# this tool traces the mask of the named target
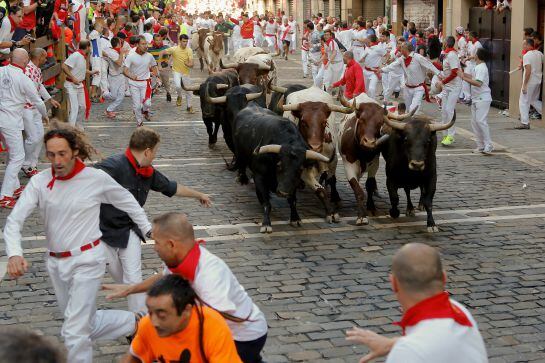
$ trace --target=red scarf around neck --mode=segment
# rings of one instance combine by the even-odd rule
[[[83,86],[85,101],[85,119],[88,119],[90,114],[91,107],[91,103],[89,95],[89,91],[86,85],[86,83],[84,79],[82,82]],[[78,54],[79,52],[83,57],[86,62],[86,56],[85,52],[81,50],[77,50]],[[87,70],[87,65],[86,68]]]
[[[371,47],[375,46],[379,44],[378,42],[371,42],[369,45],[369,47]]]
[[[412,60],[413,59],[411,55],[408,56],[404,58],[405,67],[408,67],[410,64]]]
[[[472,41],[472,44],[476,44],[479,40],[480,39],[476,38]]]
[[[448,55],[449,52],[456,52],[455,48],[445,48],[444,52],[446,56],[447,55]]]
[[[151,166],[145,167],[140,167],[137,162],[134,156],[130,150],[130,148],[127,148],[125,152],[125,156],[126,156],[128,160],[135,170],[137,175],[140,175],[145,178],[150,178],[153,174],[155,169]]]
[[[27,70],[25,68],[21,66],[10,62],[9,64],[12,65],[12,66],[20,69],[24,72]]]
[[[53,166],[52,169],[52,173],[53,177],[47,185],[47,188],[52,189],[56,180],[67,180],[72,178],[79,173],[86,167],[84,163],[78,158],[76,158],[75,164],[73,168],[70,172],[70,173],[65,176],[61,177],[62,176],[56,176],[55,173]]]
[[[182,261],[178,266],[174,267],[168,267],[171,273],[181,276],[190,282],[194,281],[197,268],[201,254],[200,245],[206,242],[203,240],[196,240],[195,244]]]
[[[457,323],[463,326],[472,327],[472,324],[468,317],[456,306],[450,302],[449,293],[445,291],[424,300],[415,305],[406,311],[400,321],[393,324],[398,325],[403,329],[403,334],[404,336],[407,327],[415,326],[422,321],[433,319],[452,319]]]

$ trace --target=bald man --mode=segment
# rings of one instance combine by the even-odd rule
[[[390,278],[392,288],[402,308],[404,314],[400,322],[396,323],[403,329],[403,336],[394,338],[383,337],[371,331],[358,328],[347,331],[347,340],[367,345],[370,351],[359,363],[369,362],[378,357],[387,355],[386,363],[487,363],[488,359],[483,339],[472,316],[467,309],[457,302],[449,298],[449,294],[445,291],[446,275],[442,267],[440,255],[436,249],[421,243],[411,243],[402,247],[394,256]]]
[[[10,65],[0,68],[0,132],[3,136],[9,151],[9,155],[0,193],[0,207],[11,209],[15,206],[16,200],[23,191],[18,178],[18,174],[25,160],[25,153],[22,132],[24,128],[23,115],[24,106],[29,102],[36,108],[44,120],[48,123],[48,116],[46,107],[39,94],[33,82],[26,76],[24,72],[29,60],[27,51],[19,47],[12,52]]]
[[[38,173],[37,165],[43,141],[44,129],[41,115],[34,105],[27,103],[24,107],[23,118],[26,137],[24,142],[25,158],[23,165],[22,170],[27,177],[31,177]],[[47,52],[42,48],[34,48],[30,53],[30,60],[25,69],[25,74],[31,79],[44,102],[50,102],[52,106],[56,108],[61,105],[55,100],[53,100],[43,84],[42,72],[40,67],[46,62],[47,56]]]
[[[154,249],[165,264],[163,272],[152,276],[140,283],[132,285],[121,285],[109,284],[103,285],[104,289],[113,291],[106,299],[117,298],[148,291],[151,286],[165,274],[178,274],[188,280],[200,299],[212,308],[227,315],[226,319],[234,338],[238,354],[244,363],[257,363],[262,362],[261,353],[267,338],[267,323],[264,315],[247,294],[225,262],[203,247],[204,241],[200,240],[195,240],[193,227],[185,214],[173,212],[158,216],[153,222],[152,235],[155,241]]]

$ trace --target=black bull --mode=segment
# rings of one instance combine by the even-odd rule
[[[263,208],[263,218],[261,232],[272,232],[270,217],[271,206],[270,197],[271,192],[287,198],[290,208],[290,223],[295,226],[300,225],[301,221],[296,208],[296,187],[299,183],[302,169],[306,166],[316,161],[329,161],[326,157],[308,149],[305,141],[299,132],[295,124],[263,107],[259,107],[255,102],[250,102],[247,107],[238,112],[234,120],[234,130],[233,137],[239,180],[243,185],[249,181],[245,171],[248,166],[252,171],[258,199]]]
[[[411,216],[415,214],[414,207],[410,198],[410,190],[420,188],[421,192],[420,204],[424,207],[427,213],[427,232],[434,232],[438,231],[433,218],[432,211],[433,198],[436,190],[437,174],[436,152],[437,144],[436,132],[448,129],[455,124],[456,113],[453,118],[448,124],[438,124],[425,117],[416,116],[405,122],[393,121],[385,117],[385,123],[392,128],[388,142],[384,144],[382,152],[386,165],[387,187],[391,203],[390,216],[394,218],[398,218],[400,213],[398,207],[399,202],[398,189],[404,188],[407,198],[406,216]]]

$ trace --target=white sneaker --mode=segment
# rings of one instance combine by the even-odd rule
[[[492,152],[494,149],[492,145],[490,145],[486,146],[483,150],[482,153],[486,155],[492,155]]]
[[[475,154],[482,153],[484,150],[484,148],[479,148],[479,147],[475,149],[471,152],[473,153],[477,153]]]

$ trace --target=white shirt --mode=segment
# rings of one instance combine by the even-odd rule
[[[295,41],[296,39],[297,27],[297,23],[294,19],[293,21],[290,22],[289,20],[288,24],[290,25],[291,29],[291,41]]]
[[[148,32],[144,32],[142,35],[145,39],[148,44],[150,44],[153,40],[153,34],[152,34]]]
[[[6,14],[3,18],[0,27],[0,42],[4,42],[11,41],[12,37],[14,33],[15,29],[12,29],[9,19],[8,15]],[[10,47],[6,47],[8,48],[4,48],[0,49],[0,53],[5,54],[9,54],[10,52]]]
[[[376,68],[380,66],[382,62],[382,58],[386,55],[387,51],[386,46],[381,43],[365,48],[364,53],[363,51],[362,57],[365,57],[364,64],[365,68]]]
[[[149,53],[145,53],[141,55],[136,52],[131,53],[126,57],[124,62],[124,66],[128,68],[131,74],[135,76],[137,80],[141,81],[146,80],[150,78],[150,68],[157,65],[157,64],[153,56]],[[141,83],[137,81],[129,80],[129,84],[133,83],[137,85]]]
[[[329,43],[326,42],[325,49],[325,54],[326,52],[328,58],[328,62],[331,63],[335,64],[341,62],[342,62],[342,53],[335,40],[334,39],[330,39]],[[335,58],[332,59],[332,56],[334,50],[335,52]]]
[[[480,63],[473,68],[472,75],[473,79],[482,83],[480,87],[478,87],[471,85],[471,98],[473,102],[484,101],[492,101],[491,92],[489,85],[489,74],[488,69],[485,63]]]
[[[225,262],[202,246],[199,246],[201,253],[195,274],[195,278],[191,285],[197,294],[203,301],[214,309],[244,319],[248,318],[250,321],[239,323],[225,319],[233,335],[234,340],[239,341],[249,341],[258,339],[267,333],[267,323],[264,315],[254,303]],[[165,266],[163,272],[166,275],[172,272]]]
[[[472,323],[471,327],[459,325],[452,319],[434,319],[424,320],[415,325],[406,329],[406,334],[396,342],[386,359],[386,363],[487,363],[488,359],[483,339],[478,329],[476,322],[467,309],[453,299],[449,301],[461,309]]]
[[[111,44],[110,40],[106,37],[105,36],[101,36],[98,40],[98,42],[101,52],[101,56],[105,55],[104,54],[104,50],[112,47]]]
[[[347,30],[339,31],[336,36],[337,38],[346,49],[350,49],[352,45],[352,38],[353,34],[351,29]]]
[[[33,82],[23,71],[23,70],[12,65],[0,67],[0,128],[20,130],[24,130],[24,125],[22,116],[24,107],[27,102],[35,106],[43,117],[47,117],[47,109],[39,94]]]
[[[543,54],[538,50],[533,50],[526,53],[523,57],[523,66],[530,65],[531,67],[531,75],[529,80],[529,84],[540,84],[542,79],[542,74]],[[526,72],[526,70],[523,71]]]
[[[417,53],[412,52],[409,56],[413,58],[407,67],[405,64],[405,59],[402,55],[389,65],[383,68],[382,67],[382,72],[386,73],[394,71],[400,66],[401,66],[405,74],[406,79],[405,83],[410,86],[417,86],[425,82],[426,76],[426,70],[431,71],[434,75],[438,75],[440,72],[432,63],[430,60]]]
[[[22,256],[23,252],[21,245],[21,231],[25,220],[37,206],[44,219],[45,231],[48,249],[53,252],[61,252],[73,250],[101,238],[102,234],[99,227],[100,204],[110,204],[127,213],[145,235],[152,227],[144,211],[132,195],[104,171],[90,167],[86,167],[71,179],[65,180],[56,180],[51,190],[47,186],[53,177],[50,167],[31,178],[15,207],[7,219],[4,231],[4,237],[6,244],[6,251],[8,258],[15,255]]]
[[[460,58],[463,58],[467,55],[467,51],[468,43],[465,37],[461,37],[457,40],[458,46],[458,54]]]
[[[123,65],[119,66],[118,64],[114,63],[119,60],[120,55],[117,51],[110,47],[103,50],[103,54],[105,58],[108,62],[108,71],[111,76],[117,76],[123,73],[122,71],[123,69]]]
[[[450,51],[445,55],[443,62],[443,75],[445,78],[448,77],[453,69],[461,69],[460,65],[460,61],[456,52]],[[460,78],[457,76],[446,84],[444,86],[446,89],[453,90],[461,87],[462,82]]]
[[[477,51],[478,49],[483,47],[479,40],[474,43],[472,42],[468,42],[467,49],[467,55],[468,57],[472,57],[474,58],[470,60],[470,64],[471,63],[475,64],[475,60]]]
[[[363,30],[352,30],[353,35],[352,36],[352,45],[362,47],[363,45],[364,44],[356,39],[362,39],[362,40],[367,38],[367,33],[366,29],[361,29]]]
[[[99,33],[95,30],[92,30],[88,37],[90,42],[91,42],[91,56],[94,57],[101,57],[102,51],[102,44],[104,44],[100,41],[101,37]]]
[[[267,22],[265,26],[265,35],[268,36],[272,36],[276,35],[276,34],[278,27],[276,22],[273,23]]]
[[[81,81],[85,80],[86,76],[86,71],[87,65],[86,60],[83,55],[78,52],[74,52],[68,57],[64,63],[69,67],[72,74],[76,80]],[[84,87],[81,83],[78,87]]]

